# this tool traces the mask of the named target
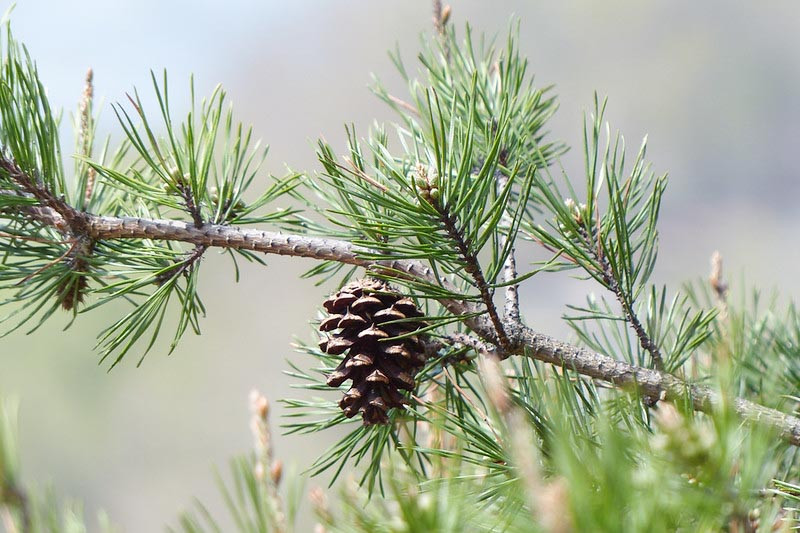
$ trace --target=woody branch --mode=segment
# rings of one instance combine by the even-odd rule
[[[182,221],[102,216],[80,212],[86,237],[93,240],[136,239],[167,240],[203,246],[250,250],[264,253],[334,261],[421,282],[442,283],[428,266],[418,260],[375,260],[367,258],[373,251],[341,240],[281,233],[226,225],[204,224],[199,227]],[[465,325],[475,334],[496,347],[495,354],[504,359],[517,354],[569,369],[588,377],[610,383],[620,388],[635,389],[648,397],[676,400],[689,398],[695,410],[709,412],[721,405],[723,398],[711,388],[687,382],[665,372],[638,367],[599,353],[566,343],[525,326],[518,321],[508,332],[509,338],[507,347],[500,346],[493,323],[472,303],[457,299],[441,298],[440,302],[452,315],[463,316]],[[771,427],[787,442],[800,447],[800,418],[736,397],[731,404],[742,419]],[[57,211],[54,207],[28,207],[28,214],[41,223],[68,233],[69,224],[62,213],[66,207],[62,205]]]

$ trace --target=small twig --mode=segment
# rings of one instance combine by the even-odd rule
[[[93,91],[93,71],[90,67],[86,73],[84,89],[82,95],[79,107],[80,119],[80,125],[79,136],[82,156],[91,156],[91,130]]]
[[[269,409],[269,402],[260,392],[254,389],[250,395],[250,400],[252,416],[251,421],[251,428],[255,441],[256,461],[254,474],[257,481],[263,485],[267,493],[267,501],[272,512],[274,530],[278,533],[283,533],[288,530],[285,513],[283,509],[283,502],[278,492],[278,487],[281,478],[282,466],[281,461],[274,458],[273,441],[268,421]]]
[[[176,278],[181,275],[194,268],[195,264],[200,260],[207,249],[207,246],[201,245],[196,245],[193,251],[188,253],[185,259],[177,263],[171,268],[156,277],[156,284],[161,285],[167,281]]]
[[[184,201],[184,204],[187,212],[191,217],[196,227],[200,228],[203,226],[204,222],[199,209],[194,200],[193,192],[189,186],[185,184],[179,184],[178,189]]]
[[[484,305],[495,330],[496,336],[500,347],[505,350],[510,349],[511,345],[503,324],[499,317],[491,292],[483,274],[476,254],[470,250],[462,231],[458,226],[456,220],[448,210],[438,202],[434,202],[434,206],[438,212],[446,233],[454,242],[459,253],[465,262],[464,270],[472,277],[479,292]]]
[[[506,298],[504,310],[505,319],[510,322],[515,324],[521,321],[519,298],[517,284],[511,284],[506,287]],[[512,246],[503,268],[505,282],[510,282],[516,279],[517,275],[515,257],[514,258],[515,250]]]
[[[66,310],[71,310],[79,303],[83,302],[84,295],[88,285],[88,277],[86,274],[90,267],[89,258],[93,253],[96,242],[84,235],[80,235],[75,238],[74,245],[69,254],[68,266],[72,272],[77,274],[78,278],[66,279],[62,280],[58,288],[57,294],[61,300],[62,307]]]
[[[449,43],[447,39],[447,34],[446,29],[451,13],[451,7],[449,4],[443,6],[441,0],[433,0],[432,4],[433,10],[433,22],[434,28],[440,38],[444,52],[446,61],[449,63],[450,59],[450,52]]]
[[[79,109],[80,113],[80,131],[79,133],[81,141],[82,155],[86,157],[91,157],[92,147],[92,123],[93,119],[92,115],[93,89],[93,70],[89,68],[86,75],[85,85]],[[84,203],[88,205],[92,197],[93,192],[96,179],[96,171],[94,167],[88,166],[86,173],[86,181],[84,195]]]
[[[57,213],[61,219],[61,223],[53,224],[66,237],[65,241],[70,243],[70,248],[62,255],[21,280],[20,284],[24,283],[43,271],[68,259],[69,269],[78,272],[84,272],[88,267],[87,257],[92,253],[95,243],[88,235],[87,221],[89,214],[74,208],[67,203],[63,196],[57,197],[39,181],[19,167],[15,161],[4,154],[0,154],[0,169],[4,170],[12,181],[22,189],[8,193],[37,199],[42,206],[17,207],[17,209],[40,221],[49,208],[51,216]],[[56,292],[65,310],[71,310],[83,300],[83,295],[88,284],[85,275],[78,278],[66,278],[61,281]],[[91,76],[90,69],[88,83]]]
[[[512,324],[517,324],[521,323],[520,307],[518,289],[517,283],[507,285],[505,292],[504,319]],[[517,273],[515,257],[515,249],[513,243],[503,266],[503,278],[505,283],[510,283],[517,278]],[[497,172],[497,190],[501,193],[506,187],[510,178],[501,172]],[[502,217],[501,224],[510,228],[514,222],[506,211]],[[505,237],[500,246],[500,250],[505,249],[506,242]]]
[[[663,358],[659,349],[655,342],[650,338],[633,309],[627,297],[611,273],[610,267],[606,259],[602,257],[601,262],[603,269],[602,275],[604,281],[609,289],[613,292],[623,309],[626,319],[631,326],[639,340],[640,346],[650,354],[654,367],[658,370],[665,370]]]
[[[415,172],[414,182],[421,199],[425,201],[434,209],[438,216],[438,220],[443,227],[444,231],[453,243],[463,263],[464,270],[471,278],[479,292],[487,314],[495,332],[490,338],[505,350],[510,349],[511,345],[503,324],[499,317],[493,298],[493,292],[486,281],[476,252],[472,250],[464,234],[463,228],[459,226],[459,222],[448,206],[441,201],[438,185],[438,177],[434,171],[430,171],[419,162]]]
[[[583,226],[579,210],[575,216],[578,223],[578,234],[588,246],[594,258],[599,264],[601,268],[600,274],[605,285],[615,296],[622,308],[626,320],[630,325],[637,337],[642,348],[648,352],[655,368],[661,371],[665,369],[663,358],[659,348],[650,337],[636,314],[626,294],[617,281],[610,264],[604,253],[601,239],[596,239],[597,245],[593,248],[592,243],[595,239],[591,239],[587,231]],[[597,232],[599,236],[599,219]]]
[[[445,30],[445,21],[443,21],[443,8],[441,0],[433,0],[432,4],[433,8],[433,23],[435,29],[439,35],[443,35]]]
[[[709,282],[713,290],[718,306],[724,315],[727,315],[727,297],[729,286],[727,282],[723,277],[723,262],[722,257],[719,251],[715,251],[712,255],[711,260],[711,273],[709,278]]]

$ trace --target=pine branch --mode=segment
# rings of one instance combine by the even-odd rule
[[[376,252],[340,240],[249,229],[225,225],[206,224],[199,228],[182,221],[100,216],[86,213],[85,220],[87,234],[92,240],[143,239],[178,241],[201,246],[248,250],[265,253],[333,261],[431,283],[441,283],[427,265],[417,260],[373,260],[363,257]],[[558,340],[517,323],[508,333],[508,349],[500,348],[497,353],[502,358],[521,355],[575,371],[580,374],[610,383],[621,388],[636,389],[648,397],[677,401],[689,398],[695,411],[710,412],[722,405],[725,399],[709,387],[689,383],[665,372],[638,367]],[[800,418],[739,398],[735,398],[729,403],[743,420],[766,425],[777,431],[782,439],[796,446],[800,446]],[[439,301],[452,314],[465,317],[464,324],[482,339],[499,345],[494,324],[471,302],[444,298]],[[63,217],[51,207],[26,208],[41,223],[60,229],[67,227]]]

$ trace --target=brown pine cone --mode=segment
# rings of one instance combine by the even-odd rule
[[[352,385],[338,404],[349,419],[360,412],[365,425],[388,424],[388,409],[402,407],[405,401],[401,390],[412,391],[415,386],[415,376],[427,360],[419,336],[396,337],[411,334],[426,325],[420,321],[389,323],[393,321],[421,317],[421,313],[412,299],[403,296],[385,282],[373,279],[361,279],[348,284],[322,304],[330,315],[321,322],[319,329],[329,335],[320,342],[320,350],[332,355],[344,354],[344,358],[326,380],[330,387],[338,387],[347,380],[352,380]]]

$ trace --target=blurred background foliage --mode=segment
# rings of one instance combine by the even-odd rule
[[[795,150],[800,140],[800,31],[797,4],[788,0],[763,5],[746,2],[634,2],[630,0],[490,3],[473,0],[453,3],[453,25],[460,31],[467,20],[479,31],[503,35],[513,14],[522,19],[520,46],[541,86],[554,83],[561,107],[549,124],[555,138],[579,147],[583,112],[591,109],[593,91],[609,95],[608,119],[633,142],[649,134],[648,154],[658,172],[669,171],[670,179],[661,214],[660,258],[653,281],[673,284],[707,275],[709,256],[717,248],[725,258],[734,295],[747,284],[778,288],[786,298],[795,298],[800,288],[795,272],[800,253],[793,245],[800,218]],[[208,314],[201,337],[188,336],[169,358],[166,341],[137,369],[131,359],[108,373],[91,350],[104,317],[88,315],[65,333],[56,320],[29,338],[18,332],[0,344],[0,393],[18,398],[23,477],[41,487],[51,482],[60,492],[83,500],[88,516],[102,508],[129,531],[158,531],[197,495],[212,510],[223,507],[211,470],[251,447],[245,397],[254,385],[261,389],[281,414],[276,399],[292,395],[284,371],[293,336],[309,339],[308,323],[330,288],[297,279],[310,262],[269,257],[268,268],[244,264],[241,281],[235,285],[226,259],[211,251],[201,283]],[[150,69],[168,69],[174,87],[173,104],[177,115],[189,107],[177,90],[193,71],[199,95],[222,82],[240,120],[254,123],[255,134],[271,146],[264,171],[283,175],[286,163],[296,170],[316,169],[313,141],[322,135],[338,150],[344,149],[344,122],[364,132],[374,119],[393,120],[393,113],[366,89],[373,71],[394,95],[406,93],[385,52],[398,45],[407,66],[413,65],[420,32],[431,30],[428,2],[229,2],[81,1],[27,0],[18,4],[13,17],[15,32],[37,60],[53,106],[76,110],[87,66],[94,68],[96,95],[109,103],[123,100],[132,87],[148,87]],[[562,276],[523,285],[521,297],[526,322],[547,333],[567,338],[568,326],[559,319],[567,304],[583,305],[587,287]],[[277,437],[275,454],[306,469],[334,437],[329,440],[299,436]],[[564,156],[566,171],[579,176],[583,165],[579,149]],[[107,105],[98,127],[99,135],[120,130]],[[520,246],[518,262],[541,258]],[[64,120],[64,147],[69,146],[69,120]]]

